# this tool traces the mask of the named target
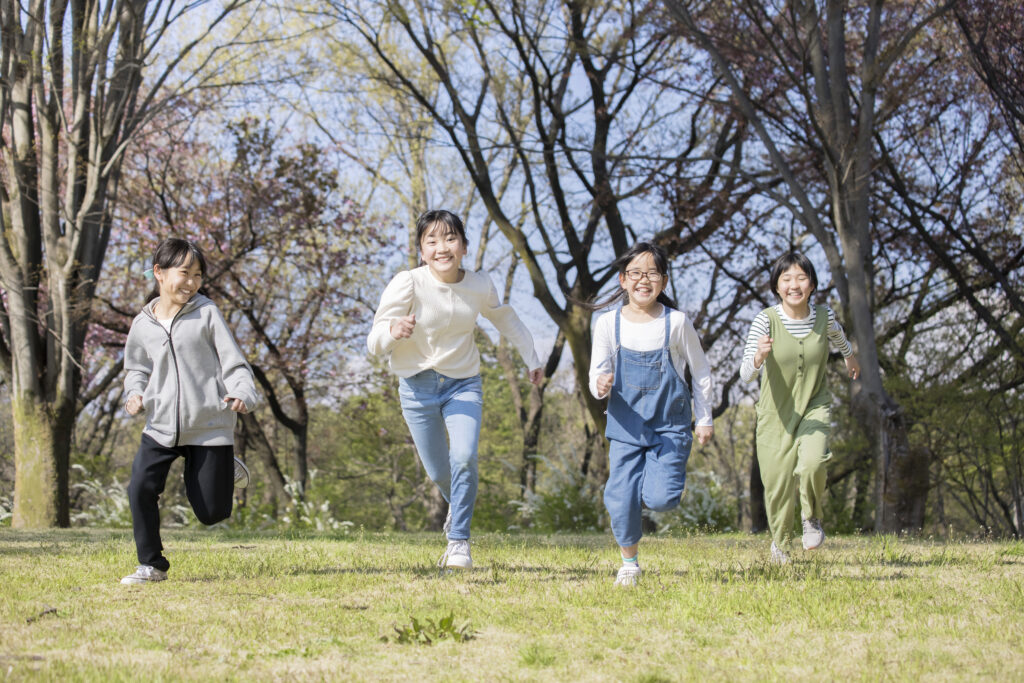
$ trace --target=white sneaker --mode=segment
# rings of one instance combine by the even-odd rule
[[[167,579],[167,572],[148,565],[139,565],[133,574],[123,577],[119,583],[129,585],[136,584],[143,584],[153,582],[162,581]]]
[[[789,558],[787,554],[779,548],[777,546],[773,540],[771,547],[771,563],[778,565],[785,565],[789,563]]]
[[[632,587],[637,585],[642,575],[642,571],[638,564],[623,564],[618,571],[614,584],[615,586]]]
[[[452,522],[452,515],[451,508],[450,506],[442,529],[446,537],[450,533]]]
[[[812,550],[821,546],[825,539],[825,534],[820,522],[820,520],[813,518],[803,519],[802,526],[803,530],[802,539],[802,543],[804,550]]]
[[[445,568],[458,569],[472,569],[472,561],[470,553],[470,546],[468,540],[450,540],[445,552],[438,561],[438,566],[443,569]]]
[[[234,484],[235,488],[243,489],[247,488],[250,479],[250,475],[249,471],[244,463],[236,457],[234,459]]]

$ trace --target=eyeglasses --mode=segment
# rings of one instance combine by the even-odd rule
[[[664,276],[661,272],[653,271],[648,272],[637,270],[626,270],[626,276],[632,281],[639,281],[642,277],[646,276],[651,283],[656,283],[661,281]]]

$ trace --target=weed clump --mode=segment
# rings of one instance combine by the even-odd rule
[[[471,629],[471,624],[467,621],[460,625],[456,625],[454,613],[450,612],[447,616],[442,617],[436,621],[431,618],[419,619],[415,617],[410,617],[410,624],[401,626],[394,626],[395,636],[381,636],[381,642],[412,643],[424,645],[431,645],[438,641],[449,639],[455,642],[466,642],[475,638],[479,634]]]

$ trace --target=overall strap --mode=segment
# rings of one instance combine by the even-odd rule
[[[816,319],[813,331],[822,336],[826,336],[828,331],[829,316],[828,315],[828,307],[825,305],[817,305],[815,308]]]
[[[775,306],[770,306],[764,310],[769,323],[769,328],[768,333],[771,338],[776,339],[779,328],[784,327],[780,317],[779,316]]]
[[[670,340],[671,320],[669,307],[663,304],[663,313],[665,321],[664,326],[664,348],[669,350],[670,344]]]

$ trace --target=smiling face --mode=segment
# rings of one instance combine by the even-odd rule
[[[663,290],[666,284],[665,274],[660,272],[656,264],[653,254],[646,252],[635,256],[627,265],[624,273],[620,273],[619,278],[620,285],[628,295],[630,305],[643,310],[649,310],[657,301],[657,297]],[[638,277],[635,281],[632,277]]]
[[[201,286],[203,277],[201,267],[197,260],[189,256],[187,260],[180,265],[162,268],[158,265],[153,265],[153,274],[159,285],[160,299],[165,311],[175,313],[193,297]]]
[[[443,223],[437,222],[424,232],[420,242],[420,249],[422,261],[429,267],[433,275],[438,279],[445,282],[456,282],[459,278],[462,259],[467,254],[467,246],[459,234],[453,230],[448,229]]]
[[[803,313],[807,310],[809,299],[814,290],[814,285],[809,274],[798,265],[794,264],[780,274],[776,284],[776,291],[784,306],[790,312]]]

